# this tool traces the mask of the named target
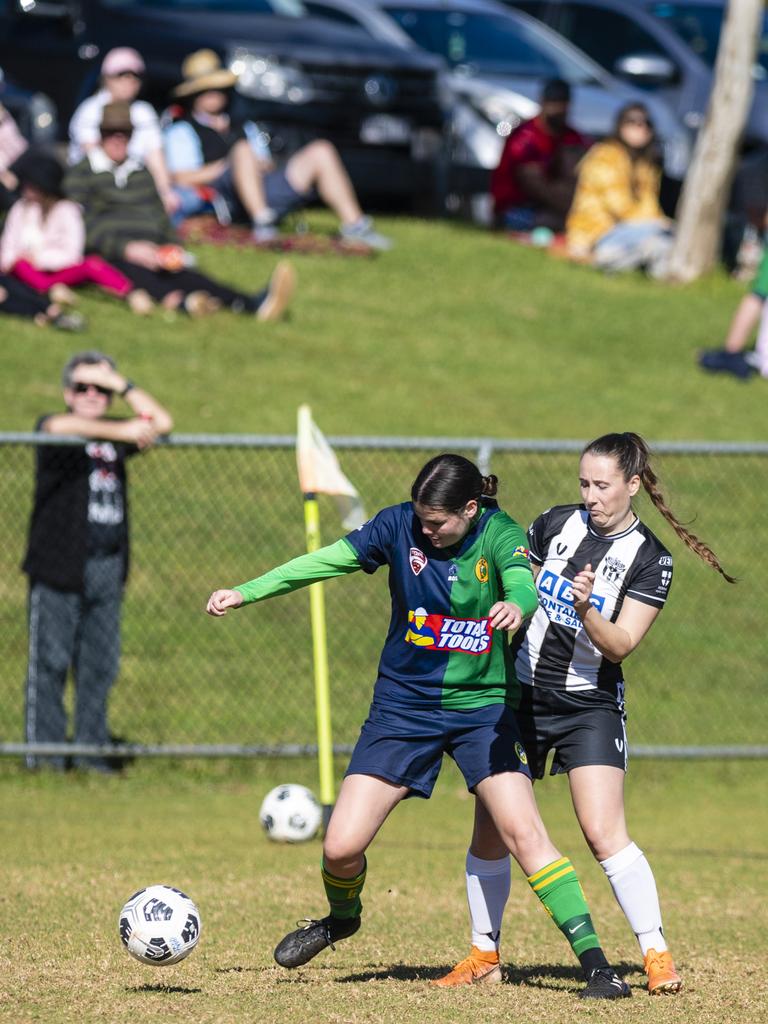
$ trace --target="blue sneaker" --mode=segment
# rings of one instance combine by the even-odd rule
[[[742,353],[736,352],[732,353],[722,349],[704,350],[699,356],[699,364],[702,368],[711,372],[720,372],[729,373],[741,380],[746,380],[758,371]]]

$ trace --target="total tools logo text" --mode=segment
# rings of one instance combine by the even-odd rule
[[[424,608],[420,607],[408,613],[408,626],[405,637],[406,643],[434,651],[460,652],[475,655],[481,655],[489,652],[492,645],[492,630],[488,619],[466,619],[437,614],[429,614]]]

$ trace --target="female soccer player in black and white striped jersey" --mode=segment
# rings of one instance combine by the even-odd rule
[[[622,663],[648,632],[667,599],[672,579],[672,555],[634,513],[631,502],[641,487],[684,544],[731,583],[736,581],[724,571],[713,551],[682,525],[667,506],[650,463],[649,447],[637,433],[609,433],[589,443],[581,455],[579,478],[582,503],[551,508],[538,517],[528,530],[530,553],[540,603],[526,631],[514,637],[515,669],[523,694],[517,716],[533,778],[543,778],[548,751],[555,750],[551,774],[567,773],[575,812],[590,849],[605,872],[642,950],[650,994],[677,993],[683,985],[665,941],[655,880],[645,856],[628,834],[624,806],[624,779],[627,763]],[[472,929],[472,949],[469,956],[435,984],[447,987],[477,982],[498,971],[501,921],[510,886],[509,858],[488,815],[476,800],[475,826],[465,868]]]

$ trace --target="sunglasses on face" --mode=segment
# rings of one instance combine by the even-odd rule
[[[630,125],[647,127],[649,129],[653,127],[652,123],[649,119],[642,117],[629,117],[622,120],[622,125]]]
[[[119,129],[112,130],[108,129],[101,131],[101,138],[103,139],[117,137],[121,137],[127,140],[131,138],[133,132],[129,130]]]
[[[131,78],[141,80],[142,76],[141,74],[134,71],[126,70],[112,74],[106,77],[117,78]]]
[[[99,394],[106,397],[111,397],[113,393],[111,389],[89,383],[77,382],[72,385],[73,391],[78,394],[86,394],[91,388]]]

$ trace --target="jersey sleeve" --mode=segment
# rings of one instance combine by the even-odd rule
[[[546,542],[547,512],[544,512],[533,521],[527,531],[527,536],[530,561],[534,564],[538,566],[542,565],[545,559],[546,553]]]
[[[347,535],[345,539],[356,553],[361,567],[367,574],[372,574],[380,567],[391,562],[392,552],[397,539],[399,507],[383,509],[361,527]]]
[[[243,595],[245,605],[294,591],[320,581],[355,572],[361,567],[354,551],[345,540],[341,539],[335,543],[298,557],[248,582],[232,588]]]
[[[625,592],[627,597],[655,607],[663,607],[670,591],[673,573],[673,559],[666,550],[657,548],[631,572]]]

